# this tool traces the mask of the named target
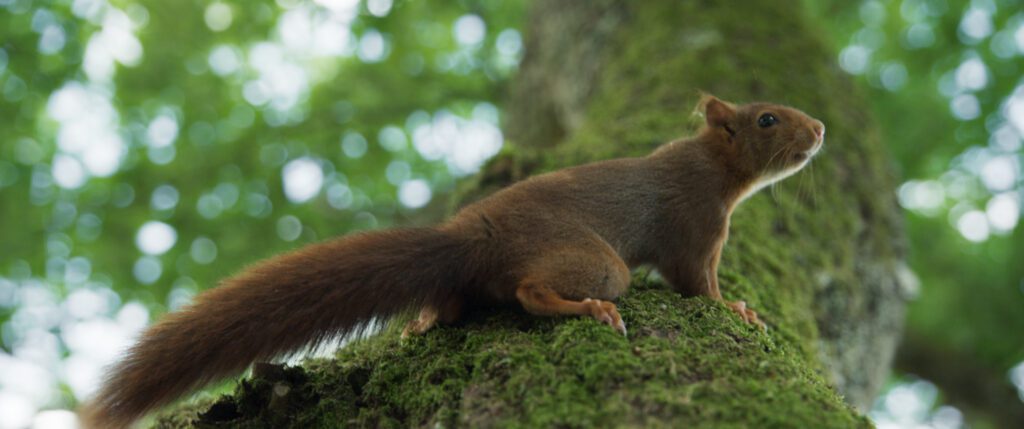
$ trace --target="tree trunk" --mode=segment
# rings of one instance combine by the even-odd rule
[[[854,427],[870,425],[856,410],[868,406],[886,376],[903,320],[903,244],[890,167],[866,106],[852,82],[835,65],[835,54],[811,18],[790,2],[565,0],[535,4],[527,29],[527,53],[508,109],[507,134],[515,149],[490,163],[467,201],[533,173],[601,159],[645,154],[661,143],[695,130],[692,109],[700,89],[737,102],[763,100],[793,105],[824,121],[828,128],[826,149],[806,171],[748,200],[735,213],[719,276],[726,299],[745,299],[770,326],[766,334],[739,321],[724,305],[702,298],[686,299],[671,291],[646,271],[637,273],[632,289],[618,303],[631,334],[626,339],[589,318],[537,318],[512,310],[478,312],[455,327],[443,327],[402,344],[393,330],[343,348],[334,360],[313,361],[296,368],[259,367],[254,378],[241,383],[235,396],[223,398],[205,412],[200,421],[247,427],[509,426]],[[163,419],[167,427],[189,421],[187,411]]]

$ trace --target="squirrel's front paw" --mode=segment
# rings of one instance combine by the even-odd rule
[[[741,317],[745,322],[758,325],[762,330],[767,330],[766,326],[758,317],[757,313],[753,310],[747,307],[745,301],[736,301],[732,302],[726,302],[727,306]]]
[[[586,306],[592,317],[603,323],[607,324],[615,329],[623,335],[627,334],[625,325],[614,303],[610,302],[587,298],[581,302]]]

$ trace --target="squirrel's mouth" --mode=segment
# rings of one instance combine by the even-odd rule
[[[815,141],[815,143],[809,151],[809,157],[812,157],[819,152],[823,145],[824,139],[823,135]]]
[[[793,159],[798,162],[803,162],[808,160],[817,154],[817,153],[823,145],[823,138],[818,138],[814,143],[811,148],[807,149],[808,150],[798,152],[793,155]]]
[[[809,150],[805,151],[806,158],[810,158],[816,155],[823,146],[824,139],[823,135],[817,139]]]

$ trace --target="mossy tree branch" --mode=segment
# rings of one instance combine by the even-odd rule
[[[742,323],[722,305],[702,298],[686,299],[664,288],[654,277],[639,272],[632,289],[619,303],[631,335],[625,339],[592,319],[538,319],[510,309],[472,314],[459,326],[444,327],[402,344],[392,331],[341,349],[335,360],[310,362],[302,368],[271,371],[241,384],[237,396],[221,400],[201,421],[235,427],[436,426],[635,426],[666,425],[694,427],[862,427],[870,424],[848,404],[867,405],[885,377],[900,330],[903,310],[898,273],[903,262],[899,214],[892,197],[893,182],[879,137],[855,86],[835,65],[835,55],[809,17],[788,2],[575,0],[536,3],[527,31],[528,52],[510,105],[507,131],[515,147],[491,163],[469,200],[532,173],[605,158],[645,154],[660,143],[693,131],[691,109],[701,89],[734,101],[767,100],[798,106],[828,124],[827,148],[809,170],[744,203],[735,213],[720,275],[726,298],[747,300],[771,326],[766,334]],[[189,421],[185,413],[163,420],[168,427]]]

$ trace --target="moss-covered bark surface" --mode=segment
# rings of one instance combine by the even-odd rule
[[[853,84],[835,67],[834,52],[804,14],[786,2],[705,1],[655,1],[633,2],[573,0],[538,4],[529,26],[522,81],[510,111],[519,142],[487,167],[473,195],[477,197],[528,174],[610,157],[640,155],[695,128],[691,112],[700,88],[734,101],[767,100],[793,105],[822,120],[828,127],[825,149],[809,170],[747,201],[734,213],[730,240],[724,252],[720,277],[726,299],[745,299],[770,326],[766,333],[744,324],[719,302],[679,296],[642,272],[619,304],[630,334],[625,338],[590,319],[544,319],[509,310],[471,312],[458,326],[443,327],[403,343],[393,331],[345,346],[333,360],[310,361],[301,368],[263,370],[212,406],[195,406],[164,417],[159,427],[645,427],[862,427],[870,425],[850,404],[867,404],[886,373],[903,316],[897,274],[901,261],[901,235],[891,190],[893,182],[877,135]],[[529,128],[531,101],[553,116],[533,133]],[[579,70],[588,70],[569,94],[556,87]],[[560,30],[575,33],[559,38],[537,38]],[[565,28],[566,22],[593,24]]]
[[[476,314],[459,326],[443,327],[421,337],[402,342],[393,331],[342,349],[335,360],[310,361],[302,368],[281,370],[241,383],[234,398],[225,398],[208,412],[199,426],[260,428],[273,427],[564,427],[645,426],[686,422],[688,427],[761,427],[867,427],[867,421],[856,415],[806,362],[799,352],[737,319],[725,306],[703,299],[685,299],[671,291],[638,279],[635,290],[619,302],[631,334],[626,338],[591,319],[541,319],[510,311]],[[175,427],[169,420],[161,427]]]

